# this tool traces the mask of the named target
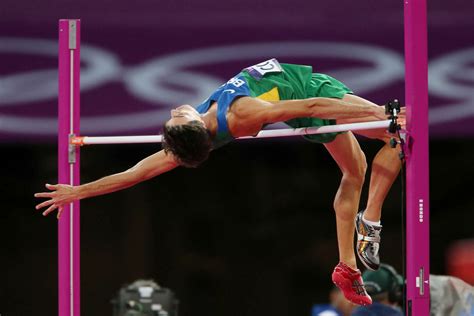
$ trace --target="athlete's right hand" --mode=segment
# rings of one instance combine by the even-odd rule
[[[57,218],[59,219],[63,210],[64,205],[68,204],[78,199],[78,197],[73,186],[62,184],[50,185],[52,184],[45,184],[46,188],[52,191],[48,192],[42,192],[34,194],[35,197],[40,198],[47,198],[49,199],[37,205],[36,208],[38,210],[43,208],[48,207],[42,214],[45,216],[57,209]]]

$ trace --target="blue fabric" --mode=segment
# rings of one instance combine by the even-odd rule
[[[342,316],[342,314],[329,304],[315,304],[317,305],[313,305],[312,309],[311,316],[322,316],[320,315],[329,316]]]
[[[239,74],[231,79],[226,83],[221,86],[207,99],[201,104],[196,107],[196,110],[201,114],[206,113],[213,102],[217,102],[217,123],[218,125],[216,138],[213,140],[214,149],[219,147],[233,140],[234,138],[230,133],[228,126],[226,115],[233,102],[239,97],[246,96],[250,96],[250,89],[244,77]]]
[[[355,309],[352,313],[351,316],[381,316],[379,315],[388,316],[403,316],[404,314],[399,310],[393,307],[383,304],[376,302],[368,306],[360,306]]]

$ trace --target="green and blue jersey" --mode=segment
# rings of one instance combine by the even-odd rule
[[[218,127],[214,145],[215,149],[233,140],[229,130],[226,115],[229,108],[236,99],[243,96],[247,96],[269,101],[300,99],[315,97],[326,97],[341,98],[348,93],[353,93],[344,84],[329,76],[321,74],[314,74],[311,66],[279,63],[275,58],[270,60],[248,67],[213,92],[210,97],[196,108],[199,113],[206,113],[213,102],[217,102],[217,119]],[[336,123],[332,120],[327,120],[310,117],[290,120],[285,123],[294,128],[303,127],[330,125]],[[331,142],[337,134],[310,135],[304,136],[309,140],[317,142]]]

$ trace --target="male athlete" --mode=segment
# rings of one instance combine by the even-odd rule
[[[37,205],[37,209],[48,207],[42,214],[46,215],[57,209],[59,218],[65,204],[77,200],[118,191],[159,175],[179,166],[196,167],[206,159],[212,150],[225,144],[237,137],[255,135],[267,124],[283,121],[295,128],[386,119],[385,109],[355,95],[342,83],[326,75],[313,73],[311,66],[280,64],[275,58],[245,69],[220,87],[206,101],[195,108],[188,105],[180,106],[171,111],[171,118],[164,126],[164,141],[162,150],[144,159],[128,170],[102,178],[96,181],[76,186],[60,184],[46,186],[51,192],[38,193],[34,196],[49,199]],[[356,266],[353,241],[355,225],[358,233],[357,252],[364,265],[370,269],[378,269],[379,264],[380,222],[382,204],[400,168],[398,152],[389,146],[390,137],[384,129],[356,132],[365,136],[382,140],[386,143],[373,160],[368,202],[365,211],[358,214],[359,202],[367,166],[364,154],[352,132],[334,134],[312,135],[305,136],[309,141],[323,143],[342,171],[342,179],[334,201],[340,261],[332,275],[333,282],[341,289],[348,300],[361,305],[371,304],[372,300],[365,290],[360,272]]]

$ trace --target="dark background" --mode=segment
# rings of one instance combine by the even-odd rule
[[[181,303],[181,315],[275,315],[309,315],[311,304],[326,302],[330,286],[330,273],[338,260],[332,201],[340,179],[338,168],[323,147],[296,139],[241,141],[220,149],[201,167],[195,170],[178,169],[125,191],[81,202],[81,306],[83,315],[112,315],[109,301],[123,284],[144,276],[176,291]],[[152,58],[192,49],[240,43],[258,43],[264,41],[318,41],[351,42],[382,47],[403,55],[403,25],[402,2],[354,1],[323,2],[319,1],[186,1],[95,1],[79,2],[50,0],[23,2],[4,0],[0,3],[0,41],[14,37],[56,40],[57,18],[80,17],[83,22],[83,42],[115,53],[126,67],[139,65]],[[19,54],[2,48],[0,64],[0,116],[2,209],[0,213],[1,264],[0,311],[2,315],[55,315],[57,311],[57,223],[54,217],[43,217],[35,211],[33,193],[43,190],[44,182],[56,183],[57,163],[54,124],[42,131],[33,120],[46,117],[55,119],[56,97],[19,103],[6,102],[5,79],[11,75],[35,69],[55,69],[57,59]],[[431,218],[431,271],[436,274],[448,274],[446,251],[456,241],[473,237],[474,203],[472,180],[474,169],[472,99],[459,92],[460,99],[434,91],[429,95],[432,114],[430,150]],[[430,61],[437,60],[461,50],[472,48],[473,1],[429,1]],[[157,107],[166,110],[176,104],[145,101],[130,93],[120,81],[124,74],[117,74],[114,80],[82,93],[82,107],[85,118],[111,113],[132,113]],[[156,145],[89,146],[81,151],[82,183],[126,169],[160,148]],[[401,246],[401,182],[397,180],[384,206],[382,259],[401,270],[403,257]],[[264,56],[191,68],[224,80],[250,64],[263,60]],[[368,66],[363,63],[325,57],[298,57],[289,55],[282,61],[312,64],[320,71],[332,73],[347,65]],[[403,77],[395,78],[386,85],[359,94],[381,104],[395,97],[403,99]],[[474,93],[473,61],[462,62],[455,58],[466,70],[447,74],[445,79]],[[115,125],[111,130],[90,130],[98,134],[157,132],[166,115],[156,115],[156,126],[135,129]],[[381,143],[361,139],[361,144],[370,163]],[[436,110],[453,106],[454,114],[463,101],[466,114],[444,119]],[[9,115],[24,118],[15,132],[4,119]],[[18,94],[25,93],[40,82],[23,82]],[[368,194],[365,190],[361,209]]]
[[[330,274],[337,261],[336,239],[332,200],[340,175],[335,164],[322,147],[299,141],[294,142],[282,141],[272,142],[249,141],[230,145],[217,151],[206,164],[197,170],[179,169],[131,189],[111,195],[83,201],[81,214],[82,310],[84,315],[111,315],[109,300],[123,283],[142,277],[149,277],[176,291],[181,301],[182,315],[308,315],[312,303],[325,301],[330,287]],[[53,145],[4,146],[5,152],[17,158],[3,171],[4,207],[1,214],[2,266],[1,303],[5,315],[50,315],[56,313],[57,288],[56,219],[35,214],[32,193],[41,189],[44,181],[54,182],[56,151]],[[446,250],[454,240],[472,237],[472,206],[474,202],[471,192],[473,152],[468,141],[436,141],[431,143],[431,268],[433,273],[446,274]],[[83,182],[124,169],[155,149],[153,145],[143,146],[119,146],[88,148],[82,151]],[[400,270],[402,262],[401,243],[400,184],[397,180],[387,200],[384,215],[382,258]],[[370,160],[379,144],[362,142]]]

